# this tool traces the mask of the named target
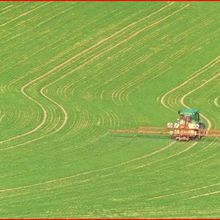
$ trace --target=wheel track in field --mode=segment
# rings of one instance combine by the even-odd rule
[[[170,146],[173,145],[173,142],[171,145],[170,144],[167,146],[171,147]],[[160,153],[162,150],[163,149],[160,149]],[[40,94],[44,95],[42,93]],[[40,91],[42,92],[42,90]],[[167,147],[166,145],[165,147]],[[48,98],[49,98],[49,97],[48,96]],[[136,159],[137,159],[137,158],[136,157]],[[68,176],[68,178],[69,178],[69,177]]]
[[[158,21],[156,22],[161,21],[169,17],[170,17],[170,15],[168,16],[167,16],[164,18],[158,20]],[[178,13],[176,12],[175,12],[171,14],[172,15]],[[120,44],[124,42],[124,41],[120,42],[118,43]],[[183,8],[188,7],[188,5],[187,5]],[[133,37],[133,35],[132,35],[128,38]],[[182,10],[180,9],[176,11]],[[114,48],[115,46],[115,45],[113,46]],[[67,76],[62,76],[65,77]],[[66,94],[65,96],[67,96]],[[154,23],[153,22],[153,24],[154,24]],[[141,31],[142,31],[142,30],[141,29]],[[135,34],[136,36],[136,33]],[[116,46],[117,46],[118,45],[116,45]],[[112,49],[112,48],[111,47],[111,49]],[[83,78],[83,80],[84,80],[84,79]],[[65,87],[65,86],[64,85],[64,87]]]
[[[204,158],[200,159],[195,158],[196,160],[196,162],[193,162],[186,165],[186,167],[191,167],[196,166],[205,162],[215,157],[216,155],[211,152],[212,153],[211,156],[208,156],[208,152],[205,159]],[[203,152],[209,150],[211,146],[212,149],[216,149],[217,147],[216,148],[215,144],[218,140],[218,138],[214,138],[216,139],[214,140],[206,146],[206,147],[199,151],[199,152]]]
[[[14,18],[13,18],[10,20],[2,24],[0,24],[0,28],[1,28],[7,25],[8,24],[9,24],[14,21],[16,21],[16,20],[25,16],[38,9],[51,3],[49,2],[45,3],[44,3],[39,6],[34,7],[34,8],[27,11],[19,15]]]
[[[205,82],[198,86],[194,89],[184,95],[180,98],[180,101],[181,105],[187,108],[189,108],[189,106],[188,106],[184,103],[184,99],[189,95],[197,90],[201,88],[208,83],[212,81],[220,75],[218,73],[216,76],[215,74],[212,78],[208,80],[202,80],[205,81]],[[212,124],[210,120],[204,115],[200,113],[203,118],[207,121],[208,125],[207,131],[208,130],[210,130],[212,126]],[[216,139],[215,139],[211,142],[212,143],[208,145],[208,147],[212,145],[212,144],[216,142]],[[199,151],[200,152],[207,148],[207,147]],[[193,154],[189,157],[195,156],[195,154]],[[214,64],[210,66],[216,65]],[[177,97],[175,100],[177,101]]]
[[[124,30],[130,28],[130,26],[140,22],[141,21],[159,12],[172,4],[169,4],[165,6],[147,16],[143,18],[138,20],[137,22],[133,22],[132,24],[127,26],[119,31],[116,32],[109,37],[105,38],[105,39],[100,41],[91,47],[72,57],[59,65],[58,65],[51,70],[40,76],[29,82],[22,87],[22,93],[29,97],[29,99],[33,101],[37,104],[38,102],[39,107],[42,109],[43,113],[43,119],[41,123],[35,128],[28,132],[21,135],[16,136],[1,142],[0,143],[3,143],[23,137],[33,133],[40,129],[44,124],[47,118],[47,114],[45,108],[36,100],[34,101],[34,99],[26,93],[24,91],[26,88],[35,83],[47,77],[54,72],[58,71],[60,69],[85,53],[95,48],[101,44],[102,43],[110,39]],[[183,7],[160,19],[155,22],[154,22],[138,31],[135,32],[120,42],[109,48],[104,50],[100,53],[90,59],[77,67],[74,70],[67,74],[65,74],[60,77],[54,81],[51,85],[64,78],[68,75],[73,73],[75,71],[88,64],[103,54],[109,51],[126,42],[140,33],[148,28],[149,28],[167,19],[173,15],[184,9],[189,6],[188,4]],[[38,138],[37,138],[18,145],[13,146],[5,148],[5,149],[9,149],[26,144],[26,143],[30,143],[36,140],[42,139],[43,138],[47,136],[43,136]],[[64,125],[61,125],[61,128],[63,128],[67,120],[66,117],[67,117],[67,113],[66,113],[64,108],[59,105],[58,105],[64,115]],[[49,100],[50,100],[43,91],[45,89],[41,90],[41,95],[42,95]],[[56,104],[55,100],[53,103]],[[58,131],[60,130],[59,128]]]
[[[215,144],[219,139],[220,138],[216,138],[210,142],[207,146],[203,148],[198,151],[195,152],[188,156],[186,156],[180,159],[192,158],[193,157],[199,156],[198,153],[202,153],[202,152],[210,150],[210,146],[212,146],[212,149],[216,149]],[[199,159],[200,159],[200,160],[194,163],[189,164],[185,167],[191,166],[194,166],[201,163],[202,162],[204,162],[213,158],[215,155],[214,156],[212,152],[212,155],[205,158],[206,159],[202,158],[203,159],[197,158]],[[202,80],[206,82],[202,84],[196,88],[194,89],[196,90],[204,86],[205,84],[210,82],[211,81],[215,80],[215,78],[219,76],[215,75],[211,78],[213,79],[209,78],[209,80]],[[186,96],[190,95],[191,94],[186,95],[188,94],[186,93],[183,98],[182,102],[184,103],[184,100]],[[176,97],[175,102],[177,107],[179,105],[176,103],[177,99]],[[210,124],[211,122],[209,124],[209,128],[211,128],[212,124]]]
[[[208,192],[210,193],[204,193],[190,197],[187,199],[186,200],[192,199],[196,199],[202,197],[206,197],[211,195],[215,195],[220,193],[220,190],[216,190],[218,191]]]
[[[185,6],[179,9],[167,16],[158,20],[159,21],[154,22],[146,27],[142,28],[142,29],[137,31],[133,33],[129,36],[123,40],[112,46],[106,49],[105,48],[100,52],[94,56],[94,55],[88,60],[77,67],[73,70],[65,74],[55,81],[58,81],[73,73],[86,65],[89,64],[96,59],[107,52],[114,49],[115,48],[126,42],[139,34],[148,28],[149,28],[167,19],[173,15],[174,15],[180,11],[181,11],[185,8],[189,6],[190,5],[185,5]],[[154,14],[156,13],[153,13],[150,15]],[[111,35],[112,36],[116,34]],[[90,47],[93,48],[93,47],[94,46]],[[148,15],[147,17],[149,17]],[[142,18],[141,20],[143,20]],[[109,40],[109,37],[108,38]],[[99,43],[98,44],[99,46]]]
[[[166,96],[171,94],[173,92],[182,87],[200,75],[211,67],[217,64],[220,60],[220,56],[218,56],[218,57],[191,75],[186,81],[174,88],[169,91],[162,96],[160,100],[162,105],[166,108],[172,111],[175,111],[169,107],[165,102],[165,100]],[[182,106],[189,108],[184,102],[185,98],[197,90],[201,88],[218,77],[220,76],[220,73],[216,74],[218,75],[215,75],[208,80],[207,80],[203,83],[181,97],[180,102]],[[171,193],[171,194],[164,196],[159,196],[153,197],[149,200],[155,199],[158,199],[165,198],[170,196],[177,195],[176,193]],[[202,115],[205,120],[207,121],[208,125],[208,130],[211,129],[212,125],[211,121],[206,117],[207,116]],[[180,194],[187,192],[194,191],[194,189],[190,189],[192,190],[188,190],[177,193]],[[208,145],[208,147],[215,143],[215,140]],[[205,194],[201,194],[201,196],[203,195],[208,196],[206,195],[211,195],[213,194],[206,193]],[[194,143],[190,146],[195,146],[197,143],[198,142]],[[197,198],[197,196],[193,196],[192,198]],[[220,183],[216,183],[218,184],[213,184],[216,185],[220,185]]]
[[[10,12],[12,10],[16,8],[22,7],[22,4],[15,6],[13,5],[10,6],[14,8],[11,8],[9,10],[5,10],[5,11],[1,12],[1,15],[2,15],[8,12]],[[13,6],[14,6],[14,7]]]
[[[121,29],[124,29],[122,31],[126,30],[131,27],[132,27],[138,23],[148,18],[150,16],[148,15],[134,22],[132,22],[125,27]],[[161,8],[160,8],[158,12],[156,11],[151,14],[153,15],[165,9],[165,8],[170,6],[174,4],[175,3],[168,3],[168,4]],[[121,31],[117,31],[119,32],[114,35],[120,34]],[[37,26],[41,25],[42,24],[38,24]],[[42,23],[46,23],[44,22],[46,21],[42,22]],[[22,35],[17,35],[20,36]]]
[[[11,9],[9,8],[13,7],[13,4],[9,5],[5,7],[0,9],[0,11],[1,15],[2,15],[10,11]]]
[[[57,70],[61,67],[65,66],[67,64],[71,61],[87,52],[88,51],[98,46],[102,43],[114,36],[122,32],[120,31],[122,30],[118,31],[114,34],[107,38],[99,42],[93,46],[87,49],[73,57],[69,59],[63,63],[52,69],[52,70],[41,76],[36,78],[37,79],[32,80],[26,84],[21,88],[21,93],[30,100],[37,104],[41,109],[43,113],[43,119],[41,123],[35,128],[28,132],[8,139],[0,142],[0,144],[17,139],[21,137],[23,137],[33,133],[38,130],[43,126],[46,121],[47,117],[47,113],[45,109],[42,104],[30,96],[25,92],[25,89],[36,83],[38,81],[46,77]],[[42,90],[41,89],[41,93],[44,97],[44,94],[46,98],[46,96],[44,93],[42,94]],[[128,25],[126,29],[130,27],[130,25]],[[161,10],[162,9],[158,10],[161,11]],[[149,17],[148,15],[147,17]],[[28,143],[30,143],[29,141]],[[65,114],[66,116],[66,113]]]
[[[219,98],[219,96],[217,96],[214,100],[214,102],[215,106],[219,108],[220,106],[218,102]]]
[[[13,4],[9,5],[5,6],[7,7],[1,8],[0,7],[0,11],[1,13],[5,11],[4,10],[9,8],[14,6],[13,5]]]
[[[139,157],[141,158],[136,158],[133,160],[122,163],[119,164],[112,167],[109,167],[101,169],[90,171],[83,173],[77,175],[71,176],[66,177],[53,180],[42,183],[34,184],[27,186],[23,187],[11,188],[13,189],[0,190],[0,192],[7,192],[13,190],[22,190],[28,188],[42,185],[46,184],[55,183],[58,181],[61,181],[76,177],[78,176],[85,175],[92,173],[98,172],[109,169],[116,168],[119,166],[124,165],[126,165],[133,161],[135,161],[141,159],[146,158],[153,155],[163,151],[172,146],[175,142],[171,142],[170,144],[156,151],[150,153],[144,156]],[[188,192],[194,191],[202,189],[209,187],[220,185],[220,183],[216,183],[218,184],[214,184],[207,186],[205,186],[188,190],[181,192],[174,193],[167,195],[159,196],[148,199],[150,200],[154,200],[154,199],[170,197],[171,196],[181,194]],[[172,155],[164,159],[167,159],[171,157],[173,157],[187,151],[190,148],[194,146],[191,146],[186,149],[173,155]],[[158,161],[153,161],[152,164],[156,162]],[[196,144],[195,142],[194,145]],[[161,161],[160,159],[159,161]]]
[[[199,76],[204,72],[213,66],[219,63],[220,61],[220,56],[217,57],[213,60],[198,70],[192,73],[184,82],[173,88],[164,94],[160,99],[160,103],[166,108],[172,111],[176,111],[172,109],[165,103],[165,99],[167,98],[167,96],[171,94],[180,88],[181,88],[186,85],[194,79]]]
[[[168,198],[174,196],[183,195],[196,191],[194,192],[200,191],[205,189],[206,191],[207,189],[209,190],[210,188],[220,186],[220,182],[216,182],[218,183],[215,183],[199,187],[197,187],[190,189],[182,191],[175,192],[163,195],[159,195],[148,198],[146,200],[150,201],[153,200]],[[206,193],[202,193],[198,195],[195,195],[185,199],[183,197],[183,200],[195,199],[196,198],[218,194],[220,193],[220,190],[216,190],[211,192]],[[141,196],[133,196],[132,199],[138,198],[140,197],[144,197],[148,196],[143,195]],[[194,144],[196,144],[195,142]],[[129,199],[131,199],[130,197]]]
[[[205,82],[201,84],[201,85],[194,89],[182,96],[182,99],[181,97],[180,102],[184,107],[189,108],[189,106],[184,103],[184,99],[191,94],[202,87],[208,83],[212,81],[218,77],[220,76],[220,73],[217,73],[217,74],[209,79]],[[208,125],[208,126],[207,130],[210,130],[212,126],[212,124],[210,120],[204,115],[200,113],[203,118],[207,121]]]
[[[190,193],[196,191],[207,189],[211,188],[212,187],[220,186],[220,182],[218,183],[216,183],[208,185],[202,186],[203,187],[198,187],[191,189],[178,192],[176,192],[164,195],[160,195],[146,199],[149,200],[153,200],[167,198],[173,196],[174,196]]]
[[[73,50],[73,48],[71,48],[67,50],[68,52]],[[36,26],[40,26],[42,24],[40,23]],[[57,42],[58,45],[60,42]],[[66,54],[66,49],[65,52]],[[17,62],[16,65],[18,64]],[[66,55],[65,53],[64,55]],[[29,56],[28,58],[30,58]],[[63,12],[63,11],[62,10],[62,12]],[[100,18],[99,17],[99,19],[100,19]],[[44,22],[45,22],[45,21],[44,20]],[[88,25],[88,24],[87,23],[87,25]],[[59,26],[58,25],[58,27],[59,27]],[[5,43],[5,42],[4,41],[4,43]],[[44,48],[43,47],[43,49],[44,49]],[[41,49],[40,48],[40,50],[41,50]],[[60,57],[59,56],[59,58],[60,58]]]
[[[112,166],[99,169],[88,171],[81,173],[65,177],[56,179],[43,182],[29,185],[25,186],[18,187],[7,189],[0,189],[0,193],[8,192],[12,191],[21,190],[34,187],[37,186],[47,185],[48,184],[55,183],[67,180],[76,178],[77,177],[86,175],[91,174],[93,174],[101,171],[105,171],[110,169],[114,169],[124,165],[126,165],[132,162],[142,159],[146,158],[164,151],[172,146],[175,142],[171,142],[165,146],[164,147],[152,152],[146,154],[131,160]]]
[[[143,164],[139,166],[137,166],[131,169],[132,170],[136,170],[141,168],[141,169],[147,166],[154,165],[156,163],[168,160],[169,159],[180,155],[186,152],[192,148],[198,143],[196,142],[187,147],[185,149],[170,155],[170,156],[160,159],[144,164]]]
[[[3,114],[0,109],[0,123],[2,121],[5,116],[5,115],[4,111]]]
[[[120,88],[116,91],[114,92],[113,97],[115,99],[117,99],[120,101],[128,101],[128,99],[129,95],[133,92],[132,89],[135,90],[138,85],[144,80],[146,79],[146,76],[149,77],[148,75],[144,76],[137,77],[137,78],[125,85]],[[148,72],[158,72],[160,73],[155,76],[151,77],[151,80],[153,80],[161,75],[161,71],[162,73],[166,70],[165,69],[169,70],[169,66],[168,68],[165,64],[167,62],[162,61],[162,62],[163,63],[158,66],[153,66],[150,71],[148,68]],[[185,52],[190,48],[183,48],[185,47],[181,48],[173,55],[175,56],[170,57],[169,60],[171,59],[173,62],[177,59],[178,59],[185,54]],[[175,38],[182,39],[184,38],[186,34],[192,33],[195,31],[194,28],[190,28],[190,29],[180,33],[177,37]],[[199,41],[197,45],[193,44],[191,50],[196,50],[194,49],[201,45],[201,41],[200,43]],[[163,47],[161,50],[161,45],[160,47],[160,51],[157,52],[159,52],[164,49]],[[181,36],[181,38],[179,37],[178,36]],[[114,102],[116,103],[117,100]]]
[[[71,176],[66,177],[48,181],[41,183],[34,184],[25,186],[8,189],[4,189],[0,190],[0,193],[6,193],[11,192],[15,193],[16,191],[25,190],[34,187],[42,186],[44,185],[57,183],[60,184],[64,184],[66,180],[74,179],[75,178],[86,175],[95,174],[98,172],[103,171],[121,166],[121,164],[114,166],[96,170],[94,170],[78,174]],[[152,200],[168,198],[173,196],[182,195],[196,191],[207,189],[213,187],[220,186],[220,183],[216,183],[214,184],[206,185],[201,187],[197,187],[192,189],[181,191],[163,195],[160,195],[148,198],[146,200],[150,201]],[[171,142],[170,144],[154,152],[152,152],[144,156],[146,158],[163,151],[172,146],[175,142]],[[86,183],[96,177],[89,177],[85,180],[78,180],[74,182],[75,184],[82,183]],[[101,175],[101,179],[109,176],[110,175],[115,174],[113,173],[109,173],[111,174],[107,174]],[[145,195],[141,195],[143,196],[132,196],[132,200],[133,199],[141,197],[145,197]],[[176,153],[179,155],[188,150],[189,149],[184,149],[186,150]],[[125,165],[129,164],[129,160],[128,162],[123,163],[123,165]],[[169,157],[173,157],[177,155],[172,155]],[[143,159],[143,155],[139,158]],[[152,164],[156,162],[158,161],[153,161]],[[137,160],[136,158],[132,161]],[[130,196],[129,199],[131,199]],[[195,142],[194,145],[196,144]],[[191,148],[193,147],[192,145]],[[216,191],[215,194],[217,193]]]
[[[23,58],[21,62],[18,62],[14,65],[17,65],[23,63],[31,57],[29,55],[28,57],[24,59]],[[17,82],[23,78],[25,78],[25,76],[21,76],[23,77],[20,77],[20,79],[17,79],[15,80],[11,83],[8,85],[10,86]],[[45,50],[45,48],[41,48],[37,51],[34,51],[36,52],[31,55],[32,56],[33,56],[38,53],[42,51],[43,50]],[[58,58],[56,59],[61,58],[62,55],[65,55],[66,51],[70,52],[69,51],[73,48],[66,50],[65,49],[65,53],[62,54],[61,52],[60,56],[56,57]],[[53,42],[50,46],[51,48],[51,46],[59,44],[60,43],[59,41],[54,43]],[[64,12],[62,10],[60,14]],[[40,25],[42,24],[38,24],[38,26]],[[47,47],[49,47],[48,45]]]
[[[163,148],[158,151],[160,152],[166,149],[174,144],[175,143],[170,143],[172,144],[169,144]],[[113,168],[111,167],[109,168],[105,168],[108,169]],[[154,154],[157,153],[159,152],[154,152]],[[71,177],[66,177],[69,178]],[[151,153],[150,155],[152,155]],[[55,181],[57,181],[56,179]],[[142,157],[141,156],[141,158],[142,158]],[[136,157],[136,159],[137,159],[137,158]],[[117,164],[117,166],[118,166],[118,165]],[[93,171],[92,170],[92,172],[93,172]],[[60,179],[59,178],[59,180],[60,180]]]
[[[158,24],[158,22],[161,22],[167,19],[171,16],[174,15],[185,8],[189,6],[190,5],[185,5],[185,6],[177,10],[169,15],[162,18],[155,22],[154,22],[148,26],[142,29],[130,36],[126,39],[125,38],[125,43],[127,39],[128,40],[140,33],[146,29],[151,27],[155,25],[156,24]],[[119,95],[115,93],[121,92],[116,90],[114,92],[113,90],[112,97],[113,102],[115,102],[115,96],[118,96],[120,101],[122,101],[121,98],[121,94]],[[109,79],[108,83],[112,81],[121,76],[121,74],[116,74],[116,77],[113,77],[110,81]],[[119,45],[114,45],[113,47],[118,46]],[[120,44],[124,42],[120,42],[119,44],[120,46]],[[115,48],[111,48],[113,49]],[[123,88],[124,90],[124,87]]]

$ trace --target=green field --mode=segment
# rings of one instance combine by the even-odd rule
[[[165,126],[167,122],[176,120],[179,108],[187,106],[199,109],[208,128],[220,129],[220,6],[218,2],[207,3],[185,2],[174,3],[168,2],[92,2],[52,3],[38,2],[0,2],[0,217],[136,217],[220,217],[220,138],[206,138],[198,142],[175,142],[164,136],[114,135],[109,132],[110,129],[129,129],[141,126]]]

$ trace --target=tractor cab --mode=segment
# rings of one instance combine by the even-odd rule
[[[200,122],[199,111],[195,109],[191,109],[185,108],[186,109],[182,109],[178,111],[179,117],[179,119],[177,119],[177,123],[181,126],[179,127],[188,126],[193,126],[195,127],[196,125],[200,127]]]
[[[199,111],[195,109],[190,109],[184,108],[186,109],[182,109],[178,111],[179,116],[179,120],[184,120],[184,121],[189,123],[190,122],[195,123],[199,123],[200,121]]]
[[[194,129],[204,128],[204,124],[200,121],[200,118],[199,111],[195,109],[185,108],[178,111],[179,117],[177,120],[177,123],[175,123],[175,127],[181,128],[185,128]]]

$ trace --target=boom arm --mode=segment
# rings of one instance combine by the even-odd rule
[[[141,127],[137,129],[132,129],[118,130],[114,130],[110,131],[113,133],[130,134],[153,134],[162,135],[167,134],[167,135],[175,129],[176,131],[183,132],[187,132],[193,129],[189,129],[185,128],[183,129],[175,128],[171,128],[153,127]],[[220,137],[220,130],[211,130],[201,129],[197,129],[200,135],[201,136],[216,137]]]

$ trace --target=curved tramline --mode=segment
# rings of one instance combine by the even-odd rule
[[[220,213],[218,201],[220,197],[219,160],[219,128],[219,85],[220,81],[219,72],[220,62],[219,45],[219,14],[215,3],[210,3],[204,11],[202,3],[192,2],[150,2],[131,3],[127,2],[107,3],[97,3],[93,2],[37,3],[30,4],[5,2],[0,4],[2,33],[0,77],[0,150],[1,154],[0,177],[0,195],[1,201],[0,216],[6,218],[20,217],[25,218],[98,218],[107,217],[126,218],[219,217]]]
[[[44,108],[38,101],[34,99],[26,93],[25,94],[25,89],[35,83],[42,80],[43,79],[53,73],[66,66],[71,62],[86,53],[92,49],[96,49],[96,47],[97,47],[113,37],[118,36],[118,34],[123,33],[123,31],[146,19],[169,6],[173,4],[174,3],[170,3],[157,11],[129,25],[121,30],[102,40],[93,46],[72,57],[61,64],[60,64],[53,68],[49,71],[24,85],[21,89],[21,92],[29,99],[39,105],[43,112],[44,117],[43,118],[42,122],[35,128],[23,134],[20,134],[16,136],[0,142],[1,143],[2,143],[17,139],[35,132],[39,129],[45,124],[47,118],[47,114],[45,109]],[[93,54],[92,58],[83,63],[79,66],[77,67],[69,73],[63,75],[48,85],[48,86],[55,83],[59,80],[65,77],[69,74],[72,73],[85,65],[89,64],[91,62],[101,55],[113,49],[123,43],[132,38],[147,28],[159,23],[160,22],[166,19],[184,9],[184,8],[189,6],[190,5],[186,5],[167,16],[157,21],[146,27],[145,28],[133,33],[133,34],[121,41],[117,44],[116,44],[112,47],[103,50],[95,56]],[[66,121],[67,117],[67,113],[64,111],[66,110],[61,107],[60,106],[61,109],[64,113],[64,121]],[[60,105],[55,102],[47,97],[48,100],[54,103],[58,106]],[[39,138],[36,138],[32,140],[34,141],[35,140],[39,140]],[[44,96],[45,98],[45,94],[40,93]],[[19,145],[21,144],[17,145],[15,146],[21,146]],[[27,142],[30,143],[30,141]]]

